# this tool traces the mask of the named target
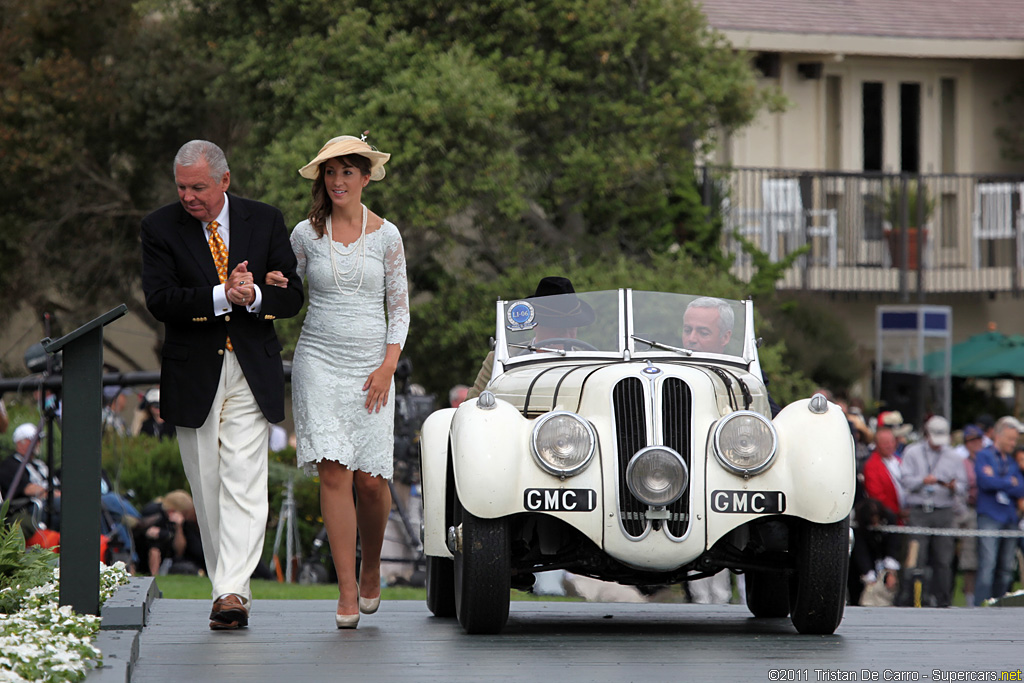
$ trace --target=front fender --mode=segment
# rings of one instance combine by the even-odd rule
[[[803,399],[786,406],[773,421],[779,436],[780,459],[792,480],[792,493],[787,513],[817,523],[828,524],[840,521],[849,515],[852,509],[856,484],[856,463],[854,442],[846,416],[838,405],[829,402],[827,413],[817,416],[808,410],[809,399]]]
[[[494,408],[485,410],[477,408],[474,403],[469,411],[459,410],[451,425],[452,464],[457,492],[462,506],[473,515],[483,518],[493,518],[521,508],[520,469],[524,462],[531,467],[529,441],[532,423],[508,402],[498,399]]]
[[[837,522],[848,516],[852,508],[856,482],[854,444],[846,417],[837,405],[830,403],[825,414],[814,414],[808,409],[809,399],[803,399],[788,405],[772,420],[778,436],[778,450],[774,464],[764,472],[745,479],[728,471],[718,463],[708,443],[705,511],[707,515],[708,547],[737,527],[759,518],[757,514],[715,512],[711,497],[715,491],[783,492],[786,500],[784,515],[802,518],[815,523],[826,524]]]
[[[452,557],[445,542],[447,527],[445,516],[446,510],[446,487],[448,467],[448,450],[450,426],[457,410],[453,408],[446,408],[433,412],[423,423],[420,436],[421,454],[421,483],[422,489],[424,534],[423,541],[425,554],[435,556]]]

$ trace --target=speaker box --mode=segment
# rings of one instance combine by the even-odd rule
[[[881,375],[880,398],[881,405],[880,410],[884,411],[895,410],[901,413],[905,423],[910,423],[918,430],[922,428],[930,392],[930,380],[926,374],[886,371],[882,371]]]

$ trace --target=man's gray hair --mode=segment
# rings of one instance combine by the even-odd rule
[[[214,143],[204,140],[193,140],[184,144],[178,151],[174,159],[174,172],[178,166],[190,167],[205,159],[209,167],[211,178],[218,181],[230,171],[224,152]]]
[[[1024,429],[1019,421],[1014,416],[1003,416],[995,424],[993,434],[998,435],[1007,429],[1014,429],[1019,433],[1024,432]]]
[[[717,308],[719,312],[719,320],[720,334],[724,334],[733,330],[735,319],[735,314],[731,305],[725,300],[715,297],[699,297],[690,302],[687,307],[687,310],[694,308]]]

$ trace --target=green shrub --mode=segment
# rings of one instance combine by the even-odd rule
[[[137,508],[155,498],[175,489],[190,490],[181,462],[177,439],[160,440],[155,437],[144,435],[125,437],[108,435],[103,438],[102,462],[105,470],[119,492],[126,494],[131,491]]]
[[[54,569],[58,563],[58,555],[53,550],[36,547],[25,549],[25,537],[20,524],[15,521],[5,522],[0,523],[0,613],[9,614],[21,609],[27,589],[41,586],[52,579]],[[0,507],[0,520],[5,520],[10,501],[5,501]],[[9,588],[16,590],[4,590]]]

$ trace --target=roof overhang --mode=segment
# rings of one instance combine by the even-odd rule
[[[904,57],[909,58],[972,59],[1024,59],[1024,40],[993,40],[916,38],[906,37],[795,33],[719,29],[734,47],[748,51]]]

